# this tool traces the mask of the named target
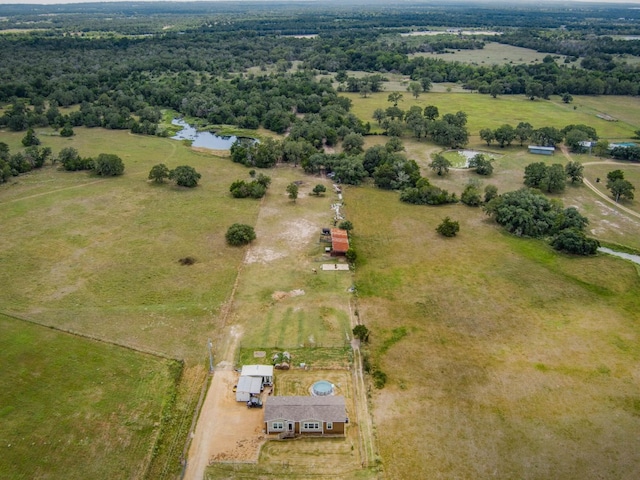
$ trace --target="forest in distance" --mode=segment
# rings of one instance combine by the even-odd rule
[[[640,215],[636,190],[640,183],[640,9],[624,3],[435,1],[381,2],[246,1],[156,1],[39,5],[0,5],[0,290],[0,342],[6,363],[0,396],[0,478],[340,478],[348,479],[459,478],[636,478],[640,451],[633,446],[640,428],[638,266],[607,253],[639,255]],[[263,419],[270,396],[309,395],[320,378],[347,399],[347,437],[272,441]],[[236,401],[239,366],[282,361],[290,354],[259,411]],[[177,134],[183,124],[198,133],[236,139],[223,146],[205,146]],[[328,245],[332,226],[347,231],[349,249],[336,259]]]

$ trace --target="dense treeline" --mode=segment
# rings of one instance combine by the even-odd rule
[[[423,3],[405,3],[402,7],[370,4],[364,9],[359,5],[346,5],[342,2],[328,1],[320,5],[285,2],[244,2],[240,3],[222,2],[186,2],[122,3],[111,5],[107,3],[46,5],[0,5],[0,15],[8,17],[5,28],[18,28],[27,23],[33,28],[48,28],[69,29],[80,26],[79,30],[110,31],[135,34],[157,32],[165,25],[173,23],[195,25],[218,31],[252,29],[260,32],[285,34],[316,33],[346,29],[369,30],[373,28],[407,28],[419,25],[443,25],[451,27],[520,27],[584,29],[586,25],[594,33],[638,29],[634,22],[640,14],[624,5],[548,5],[543,9],[525,5],[510,5],[506,8],[466,3],[432,2],[427,5]]]
[[[434,82],[457,82],[469,89],[492,95],[524,94],[532,98],[547,98],[552,94],[608,94],[637,95],[640,87],[640,69],[614,61],[607,52],[622,48],[610,37],[599,39],[568,31],[568,39],[581,38],[589,47],[581,69],[558,64],[550,54],[541,64],[525,65],[476,66],[410,55],[417,50],[483,47],[481,39],[450,36],[417,41],[398,34],[425,23],[452,27],[518,25],[526,20],[531,28],[503,36],[509,41],[549,41],[563,38],[560,32],[545,36],[537,32],[553,19],[555,26],[561,19],[575,30],[583,18],[591,18],[589,29],[604,26],[616,8],[593,7],[566,11],[560,8],[542,12],[525,8],[509,10],[453,6],[411,6],[397,11],[373,6],[365,12],[349,8],[326,9],[321,13],[313,6],[268,10],[258,5],[249,16],[238,5],[187,4],[183,7],[163,5],[118,6],[93,4],[88,8],[98,17],[90,19],[73,6],[0,6],[8,16],[2,27],[29,25],[29,29],[47,25],[45,31],[0,35],[0,102],[7,105],[0,117],[0,126],[18,131],[33,127],[53,126],[71,135],[73,126],[131,129],[133,133],[162,135],[160,108],[171,108],[186,116],[201,118],[208,124],[230,124],[253,130],[261,126],[281,134],[291,128],[292,136],[305,137],[313,131],[315,148],[322,142],[332,145],[350,133],[365,134],[368,128],[349,114],[349,101],[338,96],[329,79],[315,81],[317,71],[335,72],[341,89],[363,93],[381,91],[385,72],[405,73],[426,92]],[[438,141],[436,137],[451,136],[452,130],[441,121],[431,123],[440,130],[425,130],[436,142],[450,145],[465,144],[464,135]],[[155,31],[147,35],[127,34],[133,18],[144,17],[143,29]],[[623,20],[612,22],[622,31],[630,29],[639,12],[627,10]],[[371,72],[364,80],[346,75],[347,69]],[[181,32],[162,30],[169,20],[185,26]],[[315,31],[319,36],[299,39],[288,33]],[[79,104],[78,110],[62,114],[60,108]],[[300,115],[313,115],[312,121],[299,119]],[[290,73],[295,60],[300,62],[295,73]],[[100,22],[96,19],[108,15],[113,20]],[[638,42],[626,42],[632,52]],[[552,48],[553,44],[539,44],[530,46]],[[193,15],[197,10],[206,14],[204,18]],[[260,73],[246,73],[254,66]]]

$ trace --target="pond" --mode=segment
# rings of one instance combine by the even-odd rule
[[[640,264],[640,255],[634,255],[616,251],[605,247],[601,247],[597,249],[600,252],[605,253],[625,259],[629,260],[637,264]]]
[[[217,150],[229,150],[232,145],[238,138],[238,137],[232,135],[228,136],[222,136],[211,132],[203,131],[197,131],[197,129],[183,120],[177,118],[172,120],[172,124],[183,128],[171,139],[182,140],[192,140],[192,147],[198,147]]]

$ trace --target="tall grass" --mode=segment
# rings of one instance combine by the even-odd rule
[[[554,253],[543,241],[516,238],[502,232],[478,210],[459,205],[439,207],[401,205],[395,194],[362,187],[346,190],[350,217],[361,226],[354,236],[362,262],[356,273],[361,318],[371,331],[371,354],[388,376],[387,387],[373,394],[374,419],[387,478],[405,478],[407,472],[423,478],[589,478],[604,477],[631,478],[640,465],[640,456],[632,441],[640,425],[634,406],[640,397],[640,387],[633,381],[640,352],[638,316],[640,279],[633,265],[607,257],[573,258]],[[439,236],[434,230],[445,215],[460,222],[460,234],[451,240]],[[392,333],[401,327],[410,333],[404,337]]]

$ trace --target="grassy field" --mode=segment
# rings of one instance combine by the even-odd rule
[[[467,64],[482,65],[523,64],[540,62],[549,54],[538,52],[534,50],[495,42],[487,42],[483,49],[475,50],[456,50],[449,53],[438,54],[432,53],[422,53],[414,54],[414,56],[420,56],[448,61],[455,61]],[[557,64],[564,65],[565,56],[559,55],[555,56]],[[573,65],[578,64],[578,62],[574,62],[567,65]]]
[[[434,105],[438,107],[440,115],[464,111],[468,116],[467,128],[472,136],[477,136],[472,141],[479,142],[479,131],[484,128],[496,128],[506,123],[516,126],[520,122],[528,122],[535,128],[550,126],[561,128],[570,124],[585,124],[594,127],[600,137],[612,141],[632,138],[637,129],[640,116],[640,99],[631,97],[590,97],[576,96],[572,104],[564,104],[557,96],[552,96],[550,100],[540,100],[532,101],[523,96],[499,96],[495,99],[490,96],[473,93],[462,94],[456,93],[440,93],[432,92],[422,95],[416,100],[407,91],[398,106],[407,112],[414,104],[423,108],[428,105]],[[385,109],[392,105],[387,100],[388,92],[380,92],[363,99],[358,94],[344,93],[353,103],[352,111],[360,118],[370,122],[374,131],[379,128],[372,117],[374,110],[378,108]],[[620,120],[617,122],[608,122],[595,116],[599,113],[606,113]]]
[[[259,202],[234,200],[227,194],[229,183],[240,178],[248,178],[247,170],[224,158],[192,150],[180,142],[107,130],[77,128],[74,138],[66,139],[52,135],[50,130],[37,130],[43,145],[51,147],[55,155],[64,146],[73,146],[84,156],[94,156],[103,152],[119,154],[125,163],[125,175],[107,180],[82,172],[63,172],[51,167],[15,178],[0,188],[0,263],[0,303],[2,311],[34,321],[135,348],[186,360],[185,372],[176,390],[176,402],[158,445],[158,454],[148,468],[149,478],[166,478],[179,472],[179,460],[203,382],[207,337],[217,342],[222,335],[220,313],[231,292],[244,251],[227,246],[223,238],[227,227],[236,222],[254,224],[259,208]],[[197,189],[186,190],[170,185],[147,184],[147,175],[152,166],[162,162],[173,168],[179,165],[191,165],[203,176]],[[82,460],[101,478],[111,477],[108,463],[101,472],[102,452],[87,451]],[[0,140],[9,144],[12,152],[20,148],[21,133],[0,132]],[[47,425],[53,430],[64,427],[56,415],[50,415]],[[196,264],[182,267],[177,260],[187,256],[196,257]],[[108,387],[113,402],[118,398],[117,378]],[[47,463],[34,461],[33,468],[43,468]],[[139,449],[130,454],[142,463]],[[87,432],[100,440],[102,433]]]
[[[356,226],[355,245],[362,260],[356,271],[360,316],[372,332],[370,356],[390,378],[387,387],[373,394],[374,419],[386,478],[406,478],[407,471],[417,478],[634,478],[640,464],[636,440],[639,422],[640,389],[636,381],[640,355],[638,318],[640,278],[633,264],[604,256],[592,258],[571,258],[556,254],[542,242],[510,237],[477,210],[460,205],[443,207],[410,206],[399,203],[396,194],[367,188],[350,188],[345,192],[350,216]],[[460,235],[452,240],[437,236],[435,227],[447,215],[461,223]]]
[[[10,318],[0,314],[0,349],[4,366],[0,371],[0,446],[0,477],[10,479],[56,478],[75,479],[98,478],[125,479],[143,478],[163,421],[164,409],[168,409],[181,367],[177,362],[160,359],[118,347],[81,338]]]
[[[41,140],[55,152],[72,145],[85,157],[105,152],[121,155],[126,167],[123,177],[104,179],[83,172],[69,173],[50,167],[14,179],[0,187],[0,304],[3,312],[141,350],[186,360],[169,425],[161,434],[157,458],[148,467],[148,479],[173,475],[204,377],[207,338],[213,339],[216,361],[254,362],[253,352],[290,350],[294,363],[344,368],[352,362],[347,341],[356,309],[373,332],[370,356],[389,376],[389,386],[372,396],[381,456],[388,478],[401,478],[408,472],[417,477],[440,478],[493,476],[531,478],[565,477],[574,471],[586,479],[605,475],[624,479],[640,462],[632,442],[638,426],[640,395],[636,384],[638,355],[637,299],[631,293],[638,288],[637,268],[608,256],[575,260],[554,254],[544,243],[513,238],[500,232],[479,210],[458,205],[439,208],[413,207],[399,203],[397,194],[364,187],[345,190],[346,215],[355,224],[355,241],[361,260],[355,275],[360,304],[353,303],[353,272],[323,271],[321,265],[337,261],[325,255],[320,229],[334,225],[332,206],[338,199],[329,181],[287,166],[268,171],[273,184],[263,201],[233,200],[227,192],[232,180],[248,178],[248,170],[220,156],[193,150],[180,142],[113,131],[77,128],[75,137],[64,139],[45,129],[37,130]],[[428,93],[415,100],[407,93],[400,106],[436,104],[441,113],[467,111],[471,131],[527,120],[535,126],[587,123],[597,128],[602,138],[626,139],[639,128],[640,102],[632,98],[576,98],[573,105],[511,97],[492,98],[475,94]],[[495,173],[487,179],[461,169],[439,178],[428,169],[431,154],[442,149],[424,141],[404,139],[408,156],[415,159],[432,183],[459,194],[470,179],[497,185],[500,192],[521,188],[523,167],[532,162],[567,163],[560,151],[553,157],[532,156],[521,147],[489,148],[474,135],[469,147],[496,153]],[[590,218],[590,233],[605,241],[640,250],[640,222],[622,215],[584,187],[570,187],[556,198],[577,206]],[[258,466],[218,465],[209,471],[216,479],[260,473],[274,477],[306,478],[310,471],[287,464],[287,448],[270,445]],[[368,477],[376,473],[360,469],[360,460],[346,446],[304,441],[292,447],[297,464],[319,465],[325,455],[343,463],[343,478]],[[161,161],[169,166],[190,165],[203,175],[199,187],[191,190],[147,183],[149,169]],[[229,248],[223,238],[227,227],[235,221],[254,225],[259,238],[247,249]],[[386,92],[364,99],[352,94],[355,113],[367,122],[375,108],[387,108]],[[446,242],[435,234],[435,227],[446,214],[461,222],[462,230],[458,238]],[[82,457],[97,477],[111,476],[110,462],[100,471],[101,452]],[[584,169],[590,180],[620,166],[593,164]],[[0,139],[18,151],[23,133],[0,132]],[[285,186],[298,181],[301,194],[295,203],[286,196]],[[624,165],[627,178],[640,186],[640,168]],[[308,195],[317,183],[326,184],[326,196]],[[386,142],[387,136],[368,136],[367,146]],[[177,261],[186,255],[197,258],[193,266],[182,266]],[[600,111],[620,119],[609,123],[595,117]],[[57,417],[50,414],[47,428],[60,428]],[[562,449],[575,461],[561,464]],[[585,155],[574,157],[584,163],[599,159]],[[596,465],[596,453],[604,451],[609,455]],[[417,454],[406,444],[426,445]],[[138,460],[147,454],[146,446],[134,454]],[[624,205],[639,211],[637,200]]]
[[[77,135],[71,139],[41,135],[42,142],[56,153],[64,146],[73,146],[85,157],[104,152],[119,154],[126,165],[123,177],[105,179],[82,172],[62,172],[50,167],[15,179],[0,189],[0,223],[4,226],[0,241],[0,261],[4,265],[0,275],[0,303],[5,311],[42,323],[96,336],[137,348],[159,352],[189,361],[200,360],[206,353],[206,333],[214,334],[219,310],[229,294],[244,252],[227,246],[223,238],[227,227],[236,222],[254,224],[259,206],[259,202],[233,200],[228,193],[228,185],[237,178],[248,178],[247,170],[223,158],[193,151],[179,142],[99,129],[76,129]],[[171,168],[185,164],[193,166],[203,177],[196,189],[183,189],[168,185],[151,185],[146,176],[153,165],[162,162]],[[11,144],[12,152],[21,135],[2,132],[0,139]],[[187,256],[195,257],[196,264],[182,267],[177,260]]]

